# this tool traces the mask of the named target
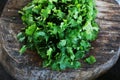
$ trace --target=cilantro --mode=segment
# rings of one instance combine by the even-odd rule
[[[33,0],[21,10],[18,12],[22,15],[21,18],[23,22],[26,26],[17,36],[18,40],[23,43],[23,47],[20,50],[20,54],[23,54],[26,50],[28,48],[37,52],[43,60],[43,67],[49,67],[54,70],[64,70],[67,68],[72,68],[76,69],[80,68],[82,64],[81,64],[80,60],[84,59],[91,47],[91,41],[95,40],[99,31],[99,28],[95,20],[97,12],[96,8],[95,7],[95,1],[93,0]],[[97,61],[96,60],[94,57],[95,56],[91,56],[87,58],[86,58],[85,62],[90,63],[88,64],[92,64]]]
[[[26,50],[27,49],[26,45],[23,45],[19,52],[21,53],[19,54],[23,54]]]
[[[90,64],[92,64],[96,62],[96,60],[94,56],[91,56],[87,58],[86,57],[85,61]]]

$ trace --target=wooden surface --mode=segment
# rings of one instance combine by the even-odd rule
[[[22,23],[20,17],[17,12],[18,12],[19,9],[29,1],[25,0],[24,0],[25,2],[18,0],[9,0],[9,1],[6,6],[2,15],[2,17],[0,23],[0,31],[2,39],[0,42],[2,43],[2,49],[0,53],[0,61],[9,73],[14,77],[19,80],[25,80],[27,79],[32,80],[32,79],[36,80],[40,79],[41,80],[46,80],[50,79],[51,80],[55,79],[60,80],[60,79],[67,80],[88,80],[93,79],[97,77],[101,74],[105,72],[111,67],[114,65],[118,58],[120,54],[120,48],[119,50],[120,44],[120,7],[113,1],[115,0],[96,0],[98,10],[99,10],[98,14],[97,21],[100,26],[100,32],[97,40],[92,43],[94,49],[90,51],[90,54],[92,54],[97,58],[97,62],[93,65],[84,64],[83,67],[78,70],[71,70],[66,72],[60,72],[52,71],[48,69],[44,69],[38,68],[40,67],[35,64],[39,64],[39,61],[36,61],[36,59],[33,59],[37,56],[35,55],[27,54],[20,56],[18,52],[19,48],[19,44],[16,38],[16,34],[19,32],[21,27],[25,27],[20,23]]]

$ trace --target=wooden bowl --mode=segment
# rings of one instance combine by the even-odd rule
[[[91,54],[95,56],[97,60],[96,64],[90,65],[83,63],[82,68],[76,70],[72,69],[64,71],[55,71],[48,69],[40,67],[42,61],[37,54],[33,53],[35,52],[27,51],[25,55],[20,56],[19,53],[20,44],[16,38],[17,33],[19,32],[22,27],[24,27],[20,18],[18,11],[19,10],[29,2],[31,0],[8,0],[8,1],[5,7],[0,20],[0,61],[8,73],[18,80],[92,80],[96,78],[108,70],[115,64],[119,57],[120,53],[120,7],[113,1],[115,0],[96,0],[98,11],[99,9],[98,15],[96,20],[98,23],[100,27],[100,32],[98,37],[92,44],[93,48],[90,52],[89,54]]]

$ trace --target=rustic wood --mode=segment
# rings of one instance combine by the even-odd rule
[[[42,63],[38,60],[40,60],[37,54],[34,54],[30,52],[28,52],[25,54],[21,56],[20,56],[18,51],[20,47],[20,45],[16,38],[16,34],[19,32],[21,27],[25,27],[24,26],[21,21],[18,11],[19,10],[31,0],[8,0],[8,2],[3,12],[2,16],[0,20],[0,41],[1,45],[0,55],[0,61],[7,71],[14,77],[18,80],[91,80],[96,78],[101,74],[102,74],[108,70],[115,64],[119,57],[120,53],[120,10],[120,6],[115,3],[114,0],[96,0],[98,11],[99,9],[98,15],[96,20],[98,23],[100,27],[100,32],[98,37],[97,40],[92,43],[92,46],[95,48],[90,51],[90,54],[92,54],[96,57],[97,61],[94,65],[89,65],[84,63],[82,68],[75,70],[61,71],[63,72],[54,71],[47,69],[41,68],[39,65]]]

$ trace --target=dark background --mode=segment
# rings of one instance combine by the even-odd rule
[[[7,1],[8,0],[0,0],[0,16],[2,12],[4,6]]]
[[[119,60],[117,62],[109,71],[98,78],[95,80],[120,80],[120,57]],[[0,80],[16,80],[14,79],[6,72],[1,64],[0,65]],[[5,4],[7,0],[0,0],[0,16],[1,14],[1,13]]]

